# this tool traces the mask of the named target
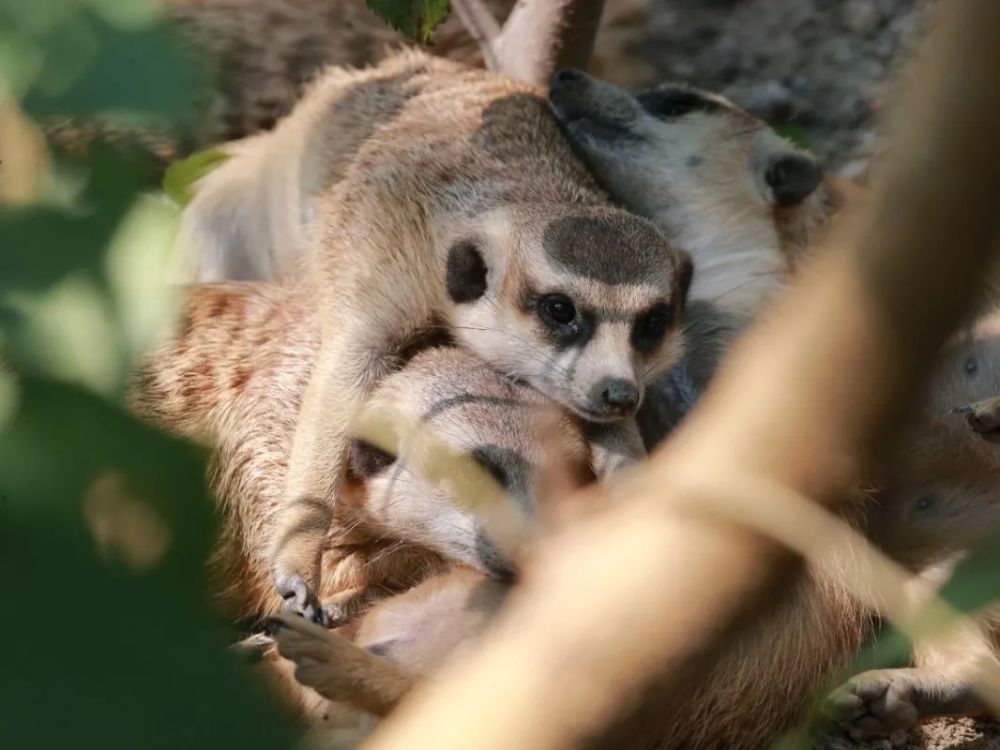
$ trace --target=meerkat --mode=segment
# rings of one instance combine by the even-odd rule
[[[342,480],[349,420],[380,380],[394,369],[393,353],[422,330],[441,328],[496,370],[526,382],[596,426],[591,441],[609,456],[601,465],[614,469],[642,457],[633,417],[648,381],[677,361],[683,346],[679,326],[690,266],[650,222],[611,205],[569,148],[540,93],[529,86],[418,53],[405,53],[376,68],[347,75],[337,71],[317,81],[289,118],[313,124],[311,139],[322,170],[324,145],[337,154],[354,151],[342,177],[310,203],[292,202],[296,215],[311,214],[304,282],[317,312],[320,352],[306,389],[289,463],[286,507],[280,517],[273,558],[274,583],[292,608],[318,614],[319,548]],[[260,180],[282,194],[281,180]]]
[[[277,285],[244,284],[199,289],[192,297],[181,337],[155,357],[139,379],[138,402],[163,425],[180,425],[183,434],[208,436],[208,429],[236,429],[229,445],[241,448],[221,464],[240,468],[221,480],[264,483],[271,496],[260,510],[264,497],[242,489],[243,507],[230,495],[227,544],[231,581],[256,570],[250,583],[264,604],[254,612],[274,612],[277,608],[268,576],[267,539],[258,536],[274,526],[262,511],[274,513],[295,409],[294,393],[302,388],[319,344],[315,330],[294,324],[296,316],[311,314],[307,301],[285,295]],[[387,712],[410,688],[466,648],[471,648],[501,606],[510,587],[502,568],[468,556],[395,549],[398,573],[373,572],[366,561],[386,551],[367,542],[368,555],[352,555],[345,566],[328,564],[342,554],[325,556],[325,599],[362,586],[384,588],[383,595],[405,592],[376,602],[349,631],[355,648],[372,649],[353,663],[364,665],[373,655],[391,671],[342,671],[341,655],[318,660],[303,679],[339,701],[353,702],[351,690],[386,689],[394,698],[381,709]],[[800,718],[806,700],[873,630],[870,609],[850,594],[835,566],[829,570],[813,570],[790,602],[764,621],[755,635],[735,649],[705,690],[692,698],[691,719],[672,724],[663,747],[688,747],[693,736],[712,747],[718,737],[727,737],[727,747],[751,747]],[[911,466],[924,472],[880,501],[881,517],[869,523],[869,533],[896,557],[918,570],[987,531],[998,506],[986,485],[977,489],[966,481],[972,472],[960,448],[962,420],[952,420],[955,437],[923,446]],[[493,424],[530,425],[539,397],[531,389],[507,383],[490,370],[463,363],[466,353],[434,351],[427,361],[444,356],[444,365],[415,370],[417,359],[382,386],[401,390],[418,403],[453,402],[463,379],[489,377],[498,389],[519,388],[526,399],[524,411],[474,418],[460,411],[442,412],[437,419],[455,417],[452,429],[468,450],[532,433],[502,429],[495,435],[469,440],[468,423],[478,436]],[[953,710],[976,712],[955,668],[969,660],[942,659],[940,650],[919,654],[916,668],[866,673],[853,680],[836,716],[848,724],[872,727],[871,717],[877,714],[884,729],[900,719],[880,708],[878,686],[890,684],[895,694],[948,696]],[[965,384],[971,370],[988,373],[986,341],[960,339],[943,371],[941,414],[947,416],[949,400],[976,396],[988,383]],[[355,446],[351,488],[362,475],[377,485],[393,475],[393,457],[364,446]],[[353,531],[371,534],[371,522],[360,492],[341,505],[341,529],[363,519]],[[330,711],[324,702],[300,693],[283,664],[269,663],[271,670],[283,671],[295,705],[316,720]],[[572,420],[564,428],[572,441],[558,453],[577,456],[584,449],[581,437],[572,438]],[[980,638],[962,647],[960,654],[986,656]],[[415,492],[415,508],[426,507],[434,488]],[[494,475],[516,475],[524,464],[516,460],[510,469],[490,469]],[[345,535],[327,536],[332,552],[341,553]],[[272,406],[238,406],[241,399],[271,399]],[[929,463],[931,456],[949,469],[954,482],[941,482],[944,470]],[[930,713],[944,711],[942,702],[917,701]],[[527,445],[510,452],[525,455],[537,449],[529,436]],[[977,468],[980,481],[990,480],[990,466]],[[254,559],[243,557],[252,546],[265,550]],[[415,485],[400,482],[393,490],[405,493]],[[489,399],[475,408],[488,410],[496,405]],[[399,537],[413,532],[414,524],[406,523]],[[475,607],[453,606],[456,602],[476,602]],[[972,352],[978,367],[966,368]],[[373,710],[362,696],[359,709]],[[380,559],[391,567],[392,553]],[[442,517],[430,509],[428,521]],[[386,499],[388,510],[399,505]]]
[[[782,289],[807,247],[845,200],[850,187],[825,174],[815,158],[782,138],[763,122],[720,96],[680,84],[663,84],[636,94],[577,70],[557,72],[550,86],[550,103],[568,139],[602,184],[622,205],[653,220],[670,239],[691,255],[695,271],[686,323],[689,343],[684,363],[652,388],[640,420],[648,447],[658,443],[690,410],[712,376],[729,344],[754,318],[767,301]]]
[[[231,284],[196,288],[188,298],[180,334],[149,355],[135,377],[131,399],[135,410],[169,431],[216,446],[213,481],[222,516],[222,534],[210,565],[225,613],[235,619],[252,623],[280,608],[270,578],[270,558],[297,411],[321,345],[315,328],[300,323],[316,314],[307,300],[275,284]],[[426,478],[408,456],[420,447],[407,443],[398,457],[363,441],[352,441],[347,480],[323,543],[324,587],[319,591],[326,606],[346,617],[387,592],[401,591],[455,562],[493,578],[508,579],[516,572],[511,554],[492,539],[489,526],[456,498],[454,487]],[[500,487],[510,511],[531,521],[547,470],[557,464],[574,486],[593,480],[590,449],[581,421],[557,409],[534,389],[501,376],[464,351],[430,339],[422,344],[431,348],[413,354],[400,371],[386,378],[373,395],[372,406],[393,408],[402,416],[421,421],[442,444],[478,467]]]

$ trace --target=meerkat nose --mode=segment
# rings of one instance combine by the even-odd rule
[[[812,194],[822,179],[822,170],[815,160],[807,156],[797,154],[776,159],[767,169],[766,180],[771,189],[776,203],[783,205],[792,205],[800,202]]]
[[[609,378],[599,383],[597,387],[600,391],[600,405],[606,411],[628,413],[638,405],[639,399],[639,392],[637,386],[631,381],[621,378]]]
[[[583,71],[573,68],[569,68],[558,71],[554,75],[551,82],[552,87],[571,84],[579,82],[585,79],[586,75]]]

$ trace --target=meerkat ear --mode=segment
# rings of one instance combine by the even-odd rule
[[[452,301],[459,304],[472,302],[483,296],[487,289],[487,265],[479,246],[471,240],[463,240],[452,246],[448,253],[446,273],[447,292]]]
[[[674,297],[672,301],[675,313],[675,319],[679,319],[679,315],[685,310],[687,303],[687,299],[695,270],[690,255],[685,252],[679,252],[678,266],[675,272],[675,282]]]

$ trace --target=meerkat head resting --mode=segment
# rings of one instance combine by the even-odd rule
[[[370,405],[375,409],[388,408],[423,427],[438,445],[422,442],[421,433],[403,439],[395,455],[358,438],[351,446],[350,473],[365,485],[363,516],[369,524],[392,537],[419,544],[445,557],[493,576],[509,577],[514,561],[491,536],[490,519],[502,523],[512,517],[529,531],[540,499],[546,495],[546,478],[552,470],[579,486],[593,480],[588,444],[581,424],[532,388],[505,378],[465,351],[448,346],[423,351],[378,388]],[[443,447],[458,457],[479,469],[468,488],[485,491],[481,498],[460,496],[458,486],[447,478],[432,481],[422,467],[435,465],[434,451]],[[504,495],[489,494],[498,488]]]
[[[555,219],[544,207],[512,206],[490,216],[483,230],[452,246],[447,257],[447,293],[456,304],[450,316],[454,338],[502,373],[530,384],[586,420],[599,423],[617,421],[636,412],[649,379],[669,369],[680,357],[682,343],[678,330],[690,274],[688,259],[675,253],[652,225],[615,209],[597,207],[575,209]]]
[[[824,172],[814,158],[777,135],[769,126],[720,96],[681,85],[664,84],[636,95],[576,70],[565,70],[554,76],[550,91],[551,105],[568,138],[606,188],[627,207],[654,220],[673,242],[692,255],[696,272],[691,291],[691,300],[709,300],[737,313],[752,314],[771,293],[781,288],[796,252],[807,242],[810,230],[826,221],[832,199],[821,186]]]

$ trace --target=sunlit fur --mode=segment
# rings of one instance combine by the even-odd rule
[[[298,324],[311,313],[308,303],[271,284],[233,284],[201,287],[188,300],[180,336],[154,353],[136,375],[132,396],[136,410],[176,433],[215,445],[213,479],[221,513],[221,536],[212,568],[228,615],[249,621],[278,610],[280,603],[270,580],[268,556],[281,504],[292,434],[304,387],[319,350],[315,331]],[[483,448],[508,479],[508,502],[529,518],[533,517],[541,478],[550,466],[568,467],[580,483],[591,477],[589,450],[579,422],[565,415],[532,388],[509,381],[466,352],[453,348],[434,348],[417,355],[401,371],[387,378],[374,395],[373,406],[389,406],[416,420],[425,420],[432,435],[462,456]],[[487,575],[512,573],[514,562],[481,539],[487,536],[477,516],[446,487],[431,483],[412,467],[405,449],[398,459],[370,476],[351,475],[324,543],[324,601],[357,594],[370,599],[407,588],[448,562],[460,562]]]
[[[629,327],[601,324],[619,317],[617,291],[606,284],[577,286],[579,308],[599,312],[598,329],[615,340],[610,348],[596,338],[580,348],[573,368],[554,360],[555,344],[522,321],[513,326],[507,279],[539,264],[553,249],[542,244],[550,226],[566,221],[599,226],[621,238],[588,256],[595,269],[612,261],[626,276],[633,304],[658,302],[682,309],[684,259],[647,221],[610,205],[562,136],[544,98],[532,87],[416,53],[403,53],[368,71],[331,71],[318,79],[274,134],[256,139],[251,153],[237,154],[212,175],[189,209],[196,213],[208,205],[197,226],[236,248],[255,240],[243,236],[242,216],[264,217],[252,229],[268,242],[305,241],[304,272],[297,276],[318,312],[320,353],[304,395],[287,477],[287,507],[274,551],[275,584],[285,593],[317,586],[319,541],[328,521],[322,506],[335,500],[343,478],[347,422],[361,401],[392,368],[392,353],[426,325],[444,325],[459,343],[504,373],[518,373],[531,385],[577,413],[592,416],[601,380],[620,371],[623,343],[631,337]],[[458,301],[445,283],[451,249],[462,243],[473,243],[487,270],[485,294]],[[624,363],[638,389],[644,390],[647,372],[665,371],[680,354],[680,329],[675,324],[660,345]],[[251,190],[221,191],[221,205],[211,202],[228,175]],[[581,230],[562,244],[587,248],[591,232]],[[572,284],[587,268],[561,269],[563,283]],[[257,160],[249,171],[260,177],[245,184],[243,158]],[[196,244],[205,232],[187,231],[189,241]]]

